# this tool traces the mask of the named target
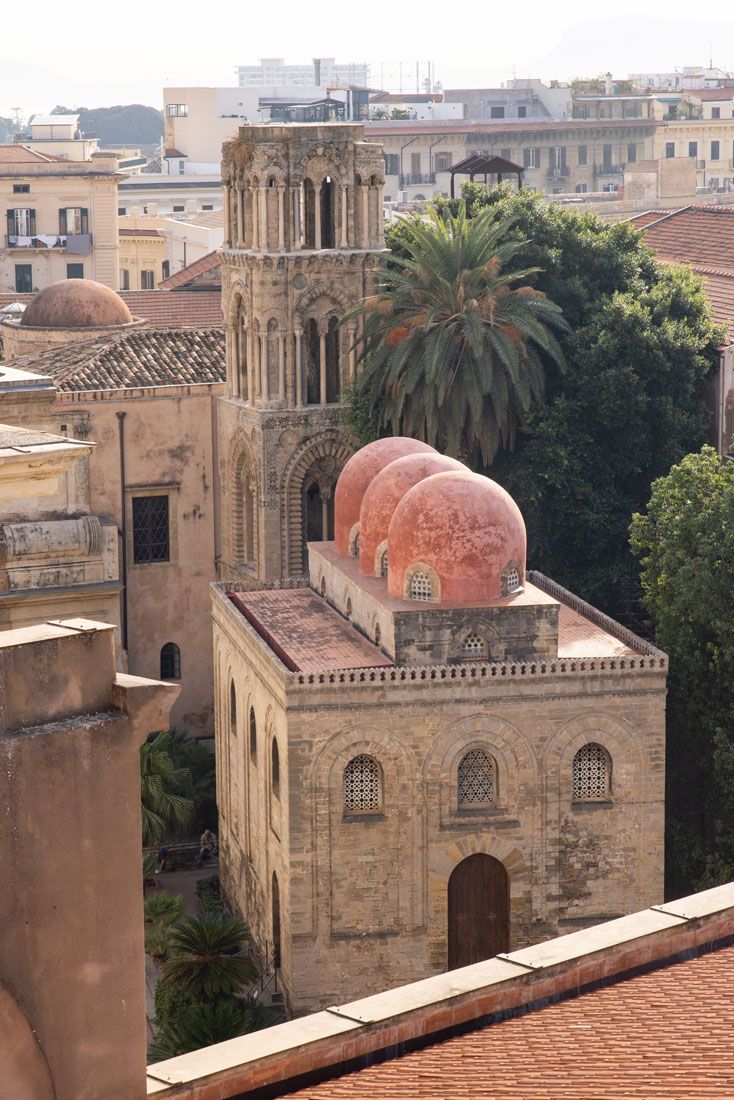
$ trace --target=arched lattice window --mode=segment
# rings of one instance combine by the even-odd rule
[[[504,573],[502,579],[502,596],[509,596],[519,590],[520,586],[520,574],[518,569],[513,565],[507,568]]]
[[[271,748],[271,779],[272,791],[276,798],[280,798],[280,772],[279,753],[277,740],[273,737]]]
[[[459,809],[479,808],[491,805],[496,801],[496,770],[493,758],[482,749],[473,749],[464,755],[459,764],[457,774],[457,804]]]
[[[611,786],[611,760],[605,749],[597,743],[591,742],[583,746],[576,754],[573,761],[572,778],[572,800],[604,800],[609,797]]]
[[[424,571],[417,571],[412,575],[410,583],[409,596],[411,600],[426,602],[432,600],[432,586],[430,577]]]
[[[257,723],[254,709],[251,705],[249,713],[249,748],[251,759],[255,762],[257,754]]]
[[[380,809],[382,796],[381,785],[380,766],[374,758],[366,754],[360,754],[349,761],[344,772],[343,788],[344,813],[366,812]]]
[[[381,577],[386,578],[388,575],[388,549],[385,549],[381,555],[380,568],[380,573]]]
[[[233,680],[230,680],[229,718],[230,726],[230,733],[237,734],[237,695],[235,686]]]
[[[175,643],[169,642],[162,647],[160,653],[160,680],[177,680],[181,678],[181,666],[180,649]]]
[[[350,541],[350,554],[355,557],[359,557],[360,549],[360,534],[358,524],[352,530]]]
[[[488,644],[485,638],[475,632],[470,632],[465,637],[462,643],[462,657],[466,660],[480,661],[488,658],[489,653]]]

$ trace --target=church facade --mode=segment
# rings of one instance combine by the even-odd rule
[[[341,398],[356,372],[356,322],[339,325],[352,306],[370,292],[383,248],[382,205],[384,163],[380,146],[365,141],[362,125],[242,126],[236,139],[224,145],[222,170],[225,193],[225,243],[221,253],[222,289],[227,341],[227,390],[218,410],[219,481],[221,494],[219,576],[246,584],[305,574],[305,541],[330,537],[333,521],[333,494],[338,474],[352,452],[343,429]]]
[[[228,902],[247,922],[262,956],[276,965],[289,1009],[299,1014],[441,972],[642,908],[662,897],[666,656],[547,578],[525,571],[525,527],[517,506],[499,486],[412,439],[385,439],[361,449],[346,463],[335,489],[334,535],[308,544],[308,579],[239,584],[232,577],[213,592],[215,695],[222,880]]]

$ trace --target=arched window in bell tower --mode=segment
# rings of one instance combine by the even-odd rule
[[[329,177],[325,177],[321,185],[321,247],[329,249],[335,247],[335,203],[336,183]]]
[[[239,394],[245,401],[249,400],[248,383],[248,335],[246,325],[246,315],[243,303],[241,301],[237,316],[235,345],[236,365],[239,381]]]
[[[267,340],[266,344],[268,392],[270,397],[276,396],[279,392],[279,340],[277,332],[277,323],[274,318],[268,321],[267,330]]]
[[[306,178],[303,185],[304,224],[303,228],[304,234],[304,247],[307,249],[315,249],[316,227],[315,190],[313,183],[310,179]]]
[[[337,318],[333,317],[329,319],[326,337],[326,377],[327,403],[337,403],[340,397],[339,335]]]
[[[320,340],[317,321],[311,317],[306,323],[304,347],[305,355],[306,385],[306,404],[320,404]]]
[[[315,541],[328,541],[333,539],[333,490],[321,486],[317,479],[304,482],[303,499],[303,519],[304,543]],[[307,566],[307,552],[304,544],[304,566]]]

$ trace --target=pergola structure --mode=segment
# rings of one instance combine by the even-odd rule
[[[498,184],[502,182],[503,175],[517,174],[518,190],[522,189],[522,181],[524,170],[522,166],[498,156],[491,156],[475,154],[453,165],[449,170],[451,178],[450,192],[452,200],[455,196],[455,174],[468,175],[472,183],[477,175],[484,175],[484,183],[488,183],[487,176],[496,175],[498,179]]]

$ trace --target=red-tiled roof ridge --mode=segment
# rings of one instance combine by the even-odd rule
[[[269,1096],[296,1095],[303,1100],[362,1100],[367,1096],[412,1100],[465,1096],[511,1100],[627,1098],[636,1094],[673,1100],[734,1095],[734,1065],[726,1032],[734,995],[734,883],[730,883],[465,967],[321,1011],[262,1031],[155,1064],[148,1069],[148,1095],[195,1100],[208,1095],[235,1098],[266,1087]],[[600,1062],[584,1063],[582,1048],[598,1032],[611,1048]],[[516,1057],[524,1036],[540,1032],[545,1052]],[[640,1093],[622,1072],[628,1053],[640,1075]]]
[[[153,327],[217,327],[223,325],[220,289],[201,287],[196,293],[176,292],[165,289],[119,291],[120,296],[126,303],[135,317],[149,321]],[[0,309],[13,302],[18,301],[28,304],[33,298],[33,294],[19,294],[8,291],[0,291]]]
[[[220,262],[217,249],[212,251],[163,280],[158,285],[159,289],[170,290],[187,285],[195,278],[219,266]]]
[[[6,143],[0,145],[0,163],[16,164],[23,163],[30,163],[38,161],[43,162],[53,163],[61,161],[63,158],[35,150],[24,144],[20,143]]]

